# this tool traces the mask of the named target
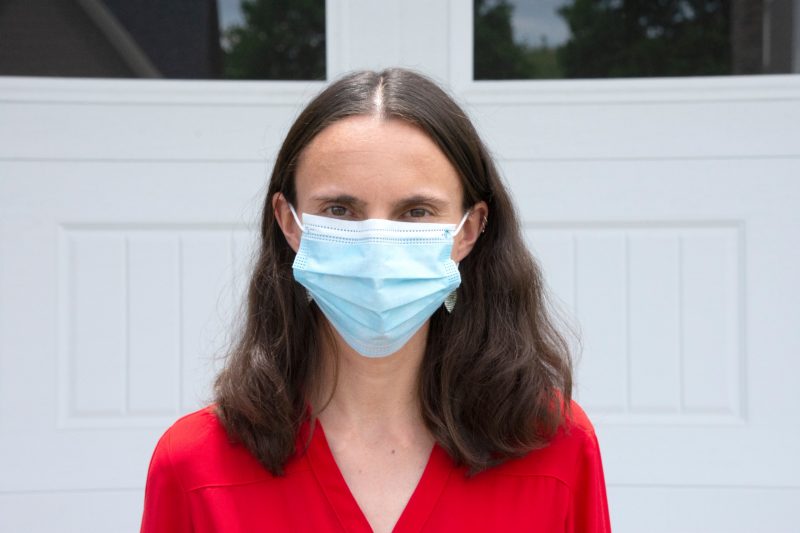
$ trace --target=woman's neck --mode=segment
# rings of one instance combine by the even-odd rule
[[[373,358],[360,355],[351,348],[334,332],[335,345],[327,345],[323,351],[323,361],[327,361],[317,393],[313,396],[312,404],[327,432],[334,431],[367,438],[375,434],[394,434],[398,436],[418,433],[424,426],[419,406],[418,379],[421,363],[424,356],[428,326],[427,322],[399,351],[388,356]],[[333,365],[334,356],[339,369],[335,374]]]

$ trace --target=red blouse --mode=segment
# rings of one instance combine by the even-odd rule
[[[348,488],[328,446],[322,426],[318,422],[307,451],[289,461],[284,476],[274,478],[243,446],[230,444],[224,430],[210,406],[181,418],[165,432],[155,448],[148,472],[141,533],[226,532],[371,532],[370,526]],[[548,446],[468,478],[463,467],[456,467],[445,451],[435,443],[421,479],[394,528],[394,532],[483,532],[505,531],[600,533],[611,531],[603,472],[597,437],[585,413],[573,402],[573,419]]]

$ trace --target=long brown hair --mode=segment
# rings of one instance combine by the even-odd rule
[[[294,122],[277,156],[264,204],[260,248],[248,290],[246,319],[215,385],[217,413],[231,438],[243,444],[272,474],[282,474],[284,465],[295,452],[298,430],[309,415],[306,404],[311,385],[321,368],[319,333],[325,331],[324,318],[292,276],[293,253],[275,220],[271,200],[278,191],[295,204],[295,168],[302,151],[319,132],[338,120],[355,115],[377,115],[405,120],[424,130],[450,160],[462,180],[464,210],[481,201],[487,202],[490,221],[469,255],[459,265],[462,280],[452,315],[440,309],[431,316],[427,345],[419,376],[419,393],[424,421],[439,443],[457,463],[477,472],[546,444],[568,415],[572,386],[572,369],[568,346],[550,316],[540,270],[525,246],[515,210],[489,153],[463,110],[436,84],[420,74],[404,69],[389,69],[381,72],[359,71],[334,82],[313,99]]]

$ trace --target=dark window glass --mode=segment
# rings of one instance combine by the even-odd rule
[[[669,76],[697,76],[796,72],[799,64],[797,26],[799,2],[791,0],[669,0],[649,1],[627,0],[474,0],[474,79],[479,80],[553,78],[603,78]]]
[[[207,79],[325,80],[325,0],[2,0],[0,4],[0,75],[38,76]]]
[[[325,0],[219,0],[222,25],[222,46],[224,53],[224,74],[225,78],[252,79],[324,80],[326,76],[325,49]]]

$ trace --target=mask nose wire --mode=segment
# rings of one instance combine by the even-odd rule
[[[288,205],[296,223],[300,229],[304,232],[304,227],[299,219],[297,214],[294,208],[290,202]]]

